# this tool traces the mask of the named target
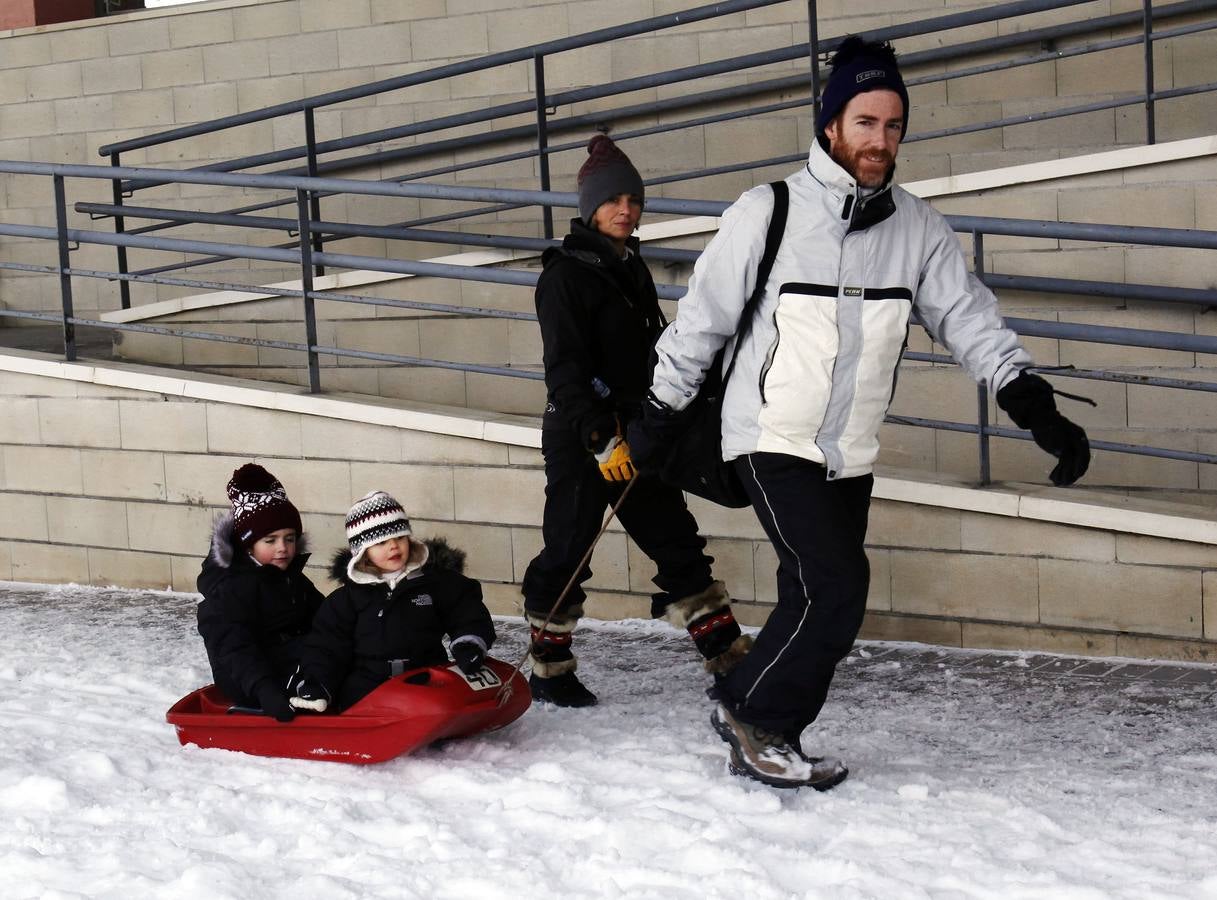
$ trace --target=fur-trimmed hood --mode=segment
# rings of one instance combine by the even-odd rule
[[[209,559],[217,566],[224,569],[231,568],[241,550],[235,542],[234,517],[232,511],[215,514],[213,522]],[[296,558],[292,561],[307,559],[309,551],[306,537],[301,531],[298,537]]]
[[[431,538],[421,541],[413,536],[408,536],[411,546],[410,560],[415,562],[417,568],[428,566],[435,569],[463,574],[466,556],[463,550],[450,546],[444,537]],[[353,555],[348,546],[336,552],[331,560],[330,577],[339,583],[350,586],[361,582],[352,577],[350,566]],[[381,579],[374,576],[368,576],[371,582],[377,582]]]

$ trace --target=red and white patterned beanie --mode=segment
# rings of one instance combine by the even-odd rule
[[[236,541],[246,550],[266,534],[285,528],[292,528],[299,535],[302,531],[301,517],[297,509],[288,499],[283,485],[270,473],[260,465],[249,463],[235,470],[227,486],[227,492],[232,508]]]

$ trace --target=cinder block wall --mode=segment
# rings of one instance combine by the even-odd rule
[[[420,536],[443,535],[469,551],[468,571],[483,582],[492,610],[505,615],[518,611],[518,581],[538,546],[544,478],[538,451],[525,446],[377,424],[377,407],[368,403],[358,422],[274,408],[276,392],[228,379],[212,379],[194,393],[235,399],[190,399],[190,390],[167,393],[139,388],[139,370],[117,365],[119,388],[100,383],[82,366],[69,378],[10,371],[0,365],[0,579],[193,590],[214,513],[227,508],[224,486],[234,467],[255,458],[281,478],[301,512],[315,553],[310,574],[326,587],[325,562],[343,542],[343,516],[353,499],[372,489],[388,489],[404,503]],[[1217,649],[1217,547],[878,499],[872,510],[869,553],[874,571],[865,636],[963,646],[1040,649],[1086,654],[1212,660]],[[697,502],[693,507],[743,622],[761,624],[775,600],[775,557],[750,511],[730,511]],[[648,615],[651,565],[615,526],[606,534],[594,556],[589,615],[607,619]]]
[[[669,11],[672,6],[647,2],[606,5],[588,0],[409,4],[368,0],[217,0],[0,36],[0,158],[97,163],[96,147],[114,140]],[[1217,230],[1217,160],[1205,159],[982,192],[934,201],[945,212]],[[913,131],[1023,112],[1052,103],[1071,104],[1137,86],[1138,49],[1085,57],[913,88]],[[806,39],[806,5],[793,2],[549,59],[547,87],[556,90],[648,73],[663,65],[693,64]],[[456,320],[321,304],[321,340],[352,348],[535,368],[540,359],[537,334],[527,323]],[[898,172],[907,181],[1138,143],[1142,138],[1138,107],[903,146]],[[989,271],[1211,288],[1212,252],[989,237],[983,258]],[[1070,412],[1097,438],[1206,452],[1217,450],[1213,396],[1146,387],[1067,382],[1100,402],[1098,409],[1068,404]],[[542,393],[538,383],[449,370],[392,369],[323,356],[325,389],[517,412],[538,410]],[[626,148],[648,176],[803,151],[811,138],[806,116],[790,110],[756,122],[738,122],[629,141]],[[524,65],[321,110],[317,123],[323,139],[529,96],[532,67]],[[1213,335],[1212,317],[1193,307],[1002,292],[1003,312],[1035,318]],[[128,332],[117,351],[126,358],[302,384],[299,354],[240,345],[163,339]],[[1037,339],[1027,342],[1039,363],[1114,366],[1139,374],[1212,380],[1212,357],[1075,344]],[[1212,466],[1102,453],[1087,484],[1168,491],[1210,502],[1217,483]],[[301,142],[300,122],[283,120],[127,155],[126,163],[183,167]],[[973,422],[974,389],[952,368],[906,365],[893,412]],[[884,434],[883,463],[976,476],[975,442],[963,435],[892,426]],[[517,309],[532,307],[526,291],[483,284],[414,279],[374,290],[381,295]],[[1217,62],[1204,33],[1157,43],[1155,82],[1161,89],[1217,79]],[[249,311],[175,316],[222,332],[301,341],[297,302],[281,301],[288,323],[264,302]],[[325,218],[380,223],[436,213],[445,203],[364,197],[324,200]],[[51,224],[46,180],[0,175],[0,201],[6,221]],[[823,36],[936,14],[944,8],[922,0],[861,18],[847,5],[818,4]],[[12,309],[57,309],[55,277],[2,271],[0,305]],[[1203,95],[1158,104],[1158,139],[1167,140],[1210,130],[1209,98]],[[783,174],[784,168],[657,185],[651,194],[729,199],[746,186]],[[201,210],[224,209],[251,198],[188,185],[138,193],[134,202],[185,201]],[[1043,476],[1038,450],[1003,440],[994,447],[998,478],[1034,480]],[[461,173],[460,182],[531,188],[539,184],[534,162]],[[205,266],[183,274],[266,283],[298,276],[269,264]],[[116,284],[76,277],[76,311],[87,317],[119,306]],[[518,210],[468,222],[472,230],[538,234],[535,210]],[[453,248],[358,239],[340,246],[354,253],[432,256]],[[0,256],[15,262],[53,263],[54,246],[0,238]],[[569,188],[583,153],[557,153],[552,160],[555,186]],[[79,267],[113,268],[113,249],[84,245],[71,258]],[[70,179],[71,199],[109,200],[109,185]],[[184,287],[134,285],[135,303],[192,292]],[[683,283],[687,268],[655,267],[658,280]],[[693,88],[676,86],[639,92],[633,103]],[[172,233],[214,239],[222,232],[200,225]],[[996,25],[961,30],[956,37],[981,38],[1000,30]],[[164,262],[163,255],[133,253],[132,267]],[[1124,9],[1120,3],[1086,6],[1095,16]],[[1043,25],[1043,17],[1024,17],[999,27]],[[928,38],[900,42],[905,53],[930,45]],[[614,106],[602,100],[555,117]],[[364,177],[389,176],[403,167],[388,164]],[[935,349],[916,332],[912,349]],[[696,89],[733,83],[740,78],[718,78]],[[109,228],[73,215],[80,227]],[[772,72],[800,71],[793,62]]]
[[[208,2],[0,34],[0,159],[102,163],[95,150],[107,143],[698,5],[696,1],[604,0],[431,0],[425,3],[381,0],[212,0]],[[556,92],[806,41],[806,3],[790,2],[547,59],[546,89]],[[1052,105],[1074,105],[1139,87],[1140,50],[1134,47],[1111,54],[1065,60],[913,88],[913,132],[1015,115]],[[904,145],[899,176],[908,181],[1139,143],[1144,133],[1137,106],[1037,124]],[[805,111],[793,111],[631,140],[626,148],[647,177],[805,152],[812,135]],[[531,97],[534,70],[530,62],[322,109],[316,116],[320,141]],[[182,168],[303,144],[303,124],[299,116],[250,125],[124,155],[126,164]],[[909,0],[867,7],[840,2],[819,2],[819,33],[826,37],[973,7],[974,3]],[[1217,65],[1207,33],[1157,42],[1155,84],[1160,89],[1217,81]],[[432,215],[453,206],[447,202],[366,198],[323,200],[324,218],[379,224]],[[794,62],[689,85],[673,85],[560,109],[554,120],[777,75],[807,72],[807,62]],[[51,225],[50,187],[45,179],[0,175],[0,201],[6,220]],[[1158,140],[1208,133],[1217,94],[1159,103]],[[726,199],[781,172],[761,170],[655,185],[651,195]],[[1,272],[0,305],[17,310],[58,309],[57,282],[51,276]],[[179,202],[210,212],[241,205],[254,198],[238,191],[192,186],[167,186],[137,193],[135,203]],[[538,187],[537,163],[529,160],[434,179],[519,188]],[[194,273],[265,284],[294,276],[277,263],[249,262],[197,268]],[[80,278],[75,285],[77,311],[87,316],[119,306],[115,284]],[[523,209],[474,220],[460,227],[536,235],[541,227],[535,210]],[[353,253],[418,257],[441,253],[436,246],[359,239],[339,245]],[[54,265],[53,245],[6,239],[0,245],[6,260]],[[1053,20],[1050,14],[961,29],[952,38],[975,40]],[[569,187],[585,154],[579,151],[554,153],[551,162],[555,187]],[[113,269],[114,249],[85,244],[71,255],[79,268]],[[110,186],[105,182],[69,181],[70,200],[110,201]],[[135,302],[181,295],[188,287],[133,285]],[[1094,17],[1127,8],[1122,0],[1097,0],[1083,9]],[[480,154],[467,150],[408,165],[427,169]],[[165,254],[132,251],[131,268],[162,264]],[[907,53],[940,43],[940,36],[903,40],[897,49]],[[407,169],[405,164],[389,163],[358,174],[383,178]],[[656,123],[662,116],[649,114],[613,124],[617,130]],[[174,229],[178,236],[216,238],[214,226]],[[1142,224],[1155,224],[1159,203],[1140,209]],[[484,124],[445,131],[444,136],[483,133]],[[1216,179],[1211,171],[1199,174],[1211,201]],[[73,214],[78,227],[110,227]],[[1175,267],[1168,261],[1157,267],[1171,277]],[[530,115],[503,124],[530,125]],[[256,243],[282,239],[262,233]],[[290,206],[268,214],[291,215]],[[380,148],[412,144],[409,138]]]

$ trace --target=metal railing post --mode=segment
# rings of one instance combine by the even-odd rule
[[[320,393],[320,379],[318,355],[315,349],[317,345],[317,334],[313,292],[314,287],[313,278],[314,269],[311,224],[310,196],[311,192],[301,187],[297,191],[297,210],[299,226],[299,246],[307,352],[307,361],[310,393]]]
[[[1146,142],[1151,145],[1155,143],[1155,126],[1154,111],[1153,42],[1151,37],[1152,27],[1152,0],[1143,0],[1143,33],[1145,68],[1145,102],[1146,124]]]
[[[551,190],[548,150],[544,55],[537,52],[534,56],[537,137],[540,189],[547,192]],[[554,224],[552,207],[545,204],[542,208],[544,238],[550,239],[554,238]]]
[[[985,486],[989,485],[991,481],[989,420],[988,413],[988,387],[984,384],[979,384],[977,388],[978,398],[978,424],[980,485]]]
[[[816,0],[808,0],[809,51],[811,70],[812,124],[812,130],[814,135],[815,124],[818,120],[821,106],[820,89],[818,18]]]
[[[987,486],[990,482],[990,442],[988,410],[988,390],[986,384],[980,384],[977,389],[978,405],[978,446],[980,483]],[[972,232],[973,244],[973,273],[977,279],[983,279],[985,270],[983,257],[984,249],[984,234],[978,230]]]
[[[52,175],[53,182],[58,252],[58,269],[63,312],[63,327],[65,360],[73,361],[77,358],[74,325],[70,320],[73,316],[73,302],[71,277],[68,271],[70,267],[69,246],[67,235],[67,223],[64,178],[60,175]]]
[[[307,170],[308,176],[314,178],[318,176],[314,111],[313,107],[309,106],[304,109],[307,162]],[[320,221],[320,201],[318,195],[314,192],[309,192],[309,215],[312,221]],[[324,247],[319,233],[312,236],[312,249],[319,254]],[[314,275],[321,276],[326,273],[323,265],[318,264],[314,268]]]
[[[121,309],[129,309],[131,305],[130,290],[130,282],[126,280],[120,280],[119,285]],[[118,274],[128,274],[128,267],[127,248],[121,245],[116,248]],[[119,206],[123,205],[123,195],[121,185],[121,179],[115,178],[112,182],[112,197],[114,205]],[[114,215],[114,228],[116,235],[125,232],[125,218],[121,215]],[[109,155],[112,168],[121,166],[120,154],[116,152]]]

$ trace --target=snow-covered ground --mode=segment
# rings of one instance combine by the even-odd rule
[[[832,792],[772,790],[726,773],[727,748],[710,731],[704,676],[687,638],[657,623],[589,624],[578,636],[582,675],[602,701],[589,711],[534,708],[508,729],[369,767],[264,758],[179,745],[163,713],[178,697],[210,679],[202,645],[193,628],[194,595],[0,583],[0,896],[7,898],[460,898],[940,898],[1217,898],[1217,680],[1211,667],[1082,666],[1077,658],[946,652],[913,645],[864,644],[842,666],[821,721],[804,737],[807,748],[840,754],[852,768],[851,778]],[[525,636],[515,621],[502,621],[498,657],[516,662]]]

